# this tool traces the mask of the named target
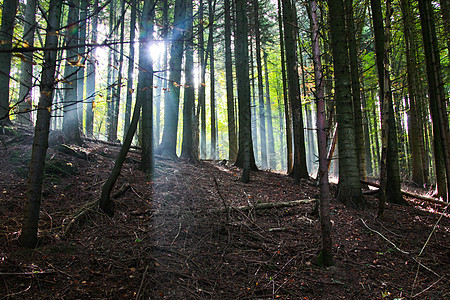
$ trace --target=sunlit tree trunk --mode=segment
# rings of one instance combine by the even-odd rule
[[[87,61],[87,70],[86,93],[86,112],[85,121],[86,133],[88,137],[93,137],[94,113],[94,107],[96,92],[96,60],[96,51],[94,47],[89,53],[89,58]],[[97,43],[97,36],[98,14],[97,7],[98,9],[98,0],[94,0],[92,11],[93,15],[91,19],[91,43]]]
[[[132,103],[133,93],[134,95],[133,80],[133,75],[135,68],[134,63],[135,65],[135,44],[134,44],[136,28],[137,8],[137,0],[131,0],[130,3],[131,8],[130,27],[130,39],[129,50],[128,71],[126,99],[125,109],[124,130],[124,134],[126,134],[128,130],[130,123]],[[159,135],[158,129],[155,137]],[[158,86],[160,92],[162,87]],[[161,92],[158,93],[161,95]],[[159,99],[155,101],[159,101]]]
[[[319,26],[317,18],[318,7],[316,1],[312,0],[308,5],[311,27],[311,35],[313,59],[314,66],[315,92],[317,111],[317,129],[319,160],[319,168],[318,175],[320,191],[320,218],[322,238],[322,244],[321,251],[318,258],[319,263],[328,266],[333,264],[331,231],[330,210],[330,197],[328,177],[327,144],[326,108],[325,103],[325,96],[323,74],[319,36]]]
[[[0,50],[3,50],[7,52],[0,52],[0,126],[11,124],[9,115],[10,107],[9,109],[10,102],[9,96],[10,88],[9,90],[11,62],[12,53],[7,50],[12,49],[12,42],[14,27],[14,22],[16,15],[18,0],[4,0],[3,2],[2,17],[0,31]]]
[[[233,162],[237,159],[237,142],[236,125],[234,104],[233,77],[232,59],[231,44],[231,33],[232,35],[231,25],[230,0],[224,0],[225,20],[225,37],[224,35],[225,43],[225,60],[226,82],[227,104],[228,127],[229,149],[229,160]]]
[[[19,103],[19,113],[17,117],[18,122],[23,125],[29,126],[33,125],[33,122],[31,114],[32,104],[33,72],[33,52],[23,53],[25,59],[21,63],[20,80]],[[36,0],[30,0],[26,2],[25,13],[25,20],[23,28],[23,39],[27,44],[28,47],[34,47],[34,37],[36,25]]]
[[[169,78],[169,85],[164,104],[164,126],[162,140],[157,149],[157,153],[161,155],[166,155],[173,158],[177,157],[176,151],[177,133],[178,129],[179,109],[181,73],[184,43],[183,38],[183,34],[185,27],[186,0],[177,0],[175,4],[174,21],[174,28],[172,34],[172,42],[170,54],[169,69],[170,73]]]
[[[333,12],[330,16],[330,20],[331,42],[334,68],[336,107],[336,116],[338,124],[338,140],[339,162],[339,182],[337,199],[348,206],[360,209],[366,206],[366,202],[362,194],[361,189],[360,178],[356,148],[355,134],[353,116],[353,106],[351,96],[351,80],[349,66],[349,58],[348,47],[346,38],[344,0],[328,0],[329,10]]]
[[[80,0],[79,17],[78,29],[79,33],[79,37],[76,43],[83,45],[78,50],[78,58],[80,65],[77,72],[77,98],[78,100],[77,105],[78,123],[79,121],[80,132],[82,135],[84,128],[83,115],[84,111],[83,106],[85,99],[84,95],[85,83],[85,74],[86,52],[86,48],[84,45],[86,41],[87,19],[88,11],[89,0]]]
[[[264,100],[264,90],[262,68],[261,45],[261,38],[259,14],[259,5],[257,0],[253,0],[254,15],[255,29],[255,47],[257,67],[258,79],[258,89],[259,111],[259,128],[261,143],[261,168],[266,169],[268,165],[267,156],[267,142],[266,131],[265,112],[266,110]]]
[[[267,118],[268,146],[268,153],[269,165],[268,165],[270,169],[276,169],[275,149],[274,140],[274,134],[272,116],[272,108],[270,94],[269,78],[269,74],[267,60],[267,56],[268,56],[265,50],[263,55],[264,59],[265,77],[266,97],[265,95],[266,101],[266,114]]]
[[[78,60],[78,52],[76,48],[69,48],[65,50],[64,88],[63,109],[64,115],[62,128],[64,139],[66,143],[74,143],[78,145],[82,144],[80,133],[79,123],[77,109],[78,104],[77,89],[78,82],[77,77],[78,68],[77,64]],[[66,32],[66,47],[72,47],[78,43],[77,21],[80,19],[78,15],[80,0],[71,0],[68,2],[69,8],[67,23],[68,26]]]
[[[26,203],[22,227],[22,231],[18,241],[25,247],[32,248],[37,247],[38,239],[37,235],[41,200],[42,186],[44,175],[45,160],[48,147],[48,138],[50,123],[52,102],[55,86],[56,50],[44,51],[44,56],[41,79],[40,92],[40,97],[37,112],[37,120],[35,129],[27,186]],[[58,37],[55,33],[60,27],[62,1],[58,0],[51,0],[49,4],[49,11],[47,16],[48,24],[47,22],[45,48],[54,49],[58,46]]]
[[[299,81],[298,66],[296,47],[296,28],[294,25],[296,17],[293,11],[291,0],[282,0],[283,12],[283,21],[285,30],[284,34],[284,38],[286,50],[286,64],[288,83],[288,91],[289,101],[292,108],[292,113],[294,137],[294,159],[293,174],[297,182],[301,178],[308,178],[309,176],[306,164],[306,157],[304,131]]]
[[[217,136],[216,113],[215,85],[215,72],[214,41],[214,28],[215,4],[216,0],[208,0],[209,16],[209,30],[208,47],[208,51],[210,59],[210,93],[211,125],[211,159],[216,160],[217,158]]]
[[[249,47],[250,53],[249,52],[250,70],[250,75],[251,97],[251,107],[250,105],[251,113],[251,120],[252,142],[252,147],[255,151],[256,155],[255,159],[258,160],[258,154],[257,156],[259,145],[259,141],[257,129],[256,119],[256,113],[257,109],[256,104],[256,99],[255,78],[254,69],[253,40],[252,36],[250,34],[249,39],[250,43]]]
[[[204,36],[204,29],[205,23],[203,19],[203,10],[204,8],[202,0],[200,0],[199,7],[199,29],[198,48],[198,52],[200,64],[200,73],[199,96],[198,103],[199,101],[200,111],[201,126],[200,131],[200,158],[206,158],[206,99],[206,93],[205,89],[206,85],[206,60],[204,48],[205,47]]]

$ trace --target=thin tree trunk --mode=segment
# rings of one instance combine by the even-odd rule
[[[206,85],[205,80],[206,82],[205,74],[206,76],[206,62],[207,60],[205,56],[204,45],[205,47],[204,36],[204,30],[203,9],[204,9],[202,0],[200,0],[199,7],[199,27],[198,54],[200,58],[200,76],[199,95],[200,117],[201,121],[200,136],[200,158],[206,158],[206,99],[206,93],[205,89]]]
[[[18,241],[25,247],[32,248],[37,247],[38,239],[37,235],[41,200],[42,186],[44,175],[45,160],[48,147],[48,138],[50,123],[52,102],[55,84],[56,55],[57,51],[44,51],[44,62],[42,70],[39,105],[37,111],[37,120],[35,130],[27,185],[26,204],[24,211],[24,216],[22,226],[22,231]],[[47,18],[48,22],[46,32],[45,48],[54,49],[58,46],[58,36],[53,33],[60,28],[60,22],[62,5],[62,1],[58,0],[51,0],[49,4],[49,10]]]
[[[209,28],[208,47],[208,51],[210,58],[210,91],[211,125],[211,159],[216,160],[217,158],[217,137],[216,114],[215,86],[215,69],[214,44],[214,27],[215,1],[211,0],[208,0],[209,16]]]
[[[317,18],[317,13],[318,9],[316,1],[312,0],[309,3],[309,12],[311,23],[311,32],[313,59],[314,65],[315,85],[316,91],[315,93],[317,109],[317,132],[318,140],[319,162],[319,168],[318,175],[320,191],[320,218],[322,238],[322,244],[321,251],[318,257],[319,262],[324,265],[329,266],[333,264],[331,231],[330,210],[330,197],[328,177],[327,158],[327,141],[326,110],[324,85],[319,36],[319,28]]]
[[[134,63],[135,65],[135,44],[134,44],[136,28],[137,8],[138,3],[134,0],[131,0],[130,3],[131,8],[130,29],[130,35],[129,54],[128,67],[126,100],[125,109],[124,130],[122,131],[126,134],[130,125],[131,112],[132,104],[132,100],[134,92],[133,83],[133,73],[135,68]],[[162,89],[158,86],[159,90]]]
[[[238,148],[237,145],[236,122],[235,117],[234,100],[233,81],[233,77],[231,43],[231,27],[230,0],[225,0],[224,4],[225,16],[225,37],[225,61],[226,81],[227,103],[228,128],[229,146],[229,160],[233,162],[236,161]]]
[[[17,120],[21,124],[27,126],[32,126],[33,122],[31,113],[33,93],[32,94],[33,82],[33,52],[23,53],[25,59],[21,63],[21,72],[19,98],[19,112]],[[29,0],[26,5],[25,12],[25,20],[23,30],[23,40],[27,43],[28,47],[34,47],[34,37],[36,25],[36,0]]]
[[[83,106],[85,99],[84,95],[85,83],[85,74],[86,52],[86,48],[87,47],[83,46],[78,49],[78,58],[80,65],[77,72],[77,97],[78,101],[77,106],[78,120],[81,133],[85,132],[84,131],[84,117],[83,115],[84,111]],[[79,18],[80,22],[78,23],[79,37],[78,41],[75,43],[82,44],[86,44],[86,40],[87,20],[89,0],[80,0]]]
[[[10,111],[10,101],[9,97],[10,85],[9,87],[10,79],[11,61],[12,53],[8,51],[12,48],[12,42],[14,27],[14,22],[16,15],[18,0],[4,0],[3,2],[2,17],[0,31],[0,49],[7,52],[0,52],[0,127],[11,124],[9,115]]]
[[[276,167],[275,151],[274,138],[274,134],[272,116],[272,108],[270,96],[269,78],[269,74],[267,60],[267,56],[268,56],[265,50],[263,55],[264,59],[265,79],[266,95],[266,104],[267,120],[268,146],[268,150],[269,168],[274,170]]]
[[[250,42],[250,59],[250,64],[251,98],[251,120],[252,142],[252,146],[255,152],[257,153],[259,147],[257,127],[256,120],[256,96],[255,81],[254,66],[253,43],[252,37],[251,35],[249,36]],[[255,159],[257,160],[258,155],[256,155]]]

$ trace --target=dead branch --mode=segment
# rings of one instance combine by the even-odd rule
[[[260,210],[265,209],[276,208],[293,207],[302,204],[306,204],[315,202],[318,199],[301,199],[303,200],[299,200],[284,202],[277,202],[261,203],[257,203],[253,205],[249,206],[244,206],[232,207],[232,210],[233,209],[245,212],[245,211],[249,211],[253,209],[258,209]],[[222,209],[218,209],[208,210],[209,213],[217,213],[224,212],[228,211],[228,209],[220,208]]]
[[[441,200],[439,200],[435,198],[421,195],[413,193],[403,190],[401,190],[401,193],[406,196],[412,197],[418,199],[428,202],[429,202],[442,205],[448,205],[448,203]],[[380,188],[380,185],[376,183],[370,182],[365,180],[361,180],[361,184],[362,183],[375,187]]]

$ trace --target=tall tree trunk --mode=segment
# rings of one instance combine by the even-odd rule
[[[247,183],[250,179],[251,160],[252,152],[251,112],[250,109],[250,93],[249,70],[248,39],[247,40],[248,26],[247,19],[246,0],[235,0],[236,18],[236,28],[235,51],[236,70],[240,70],[237,73],[237,86],[239,110],[239,145],[238,162],[241,155],[243,171],[240,181]]]
[[[412,13],[410,0],[401,0],[401,5],[403,16],[403,30],[405,41],[405,46],[407,70],[407,77],[409,101],[410,107],[408,117],[408,122],[409,138],[411,154],[412,176],[412,181],[420,187],[424,186],[425,182],[422,157],[420,145],[420,139],[423,134],[422,129],[419,125],[418,102],[417,84],[418,80],[416,74],[417,63],[415,57],[417,49],[413,31],[414,26],[414,22]]]
[[[264,59],[265,78],[266,96],[266,113],[267,117],[268,145],[268,150],[269,168],[273,170],[276,169],[275,151],[273,126],[272,115],[272,108],[270,94],[269,78],[269,74],[267,60],[267,56],[268,56],[265,50],[263,55]]]
[[[357,152],[359,171],[362,179],[366,179],[365,160],[364,152],[365,146],[363,131],[361,103],[361,90],[359,69],[357,42],[353,11],[353,0],[345,0],[344,2],[346,11],[347,21],[347,34],[349,49],[350,66],[351,76],[352,97],[353,103],[353,111],[355,127],[356,148]]]
[[[292,146],[293,148],[292,137],[292,133],[291,110],[290,103],[288,99],[287,85],[286,72],[285,55],[284,42],[284,37],[282,21],[283,21],[282,15],[282,11],[281,0],[278,0],[278,21],[279,25],[280,45],[280,49],[281,63],[282,73],[283,97],[284,109],[286,125],[286,133],[287,155],[287,170],[288,174],[291,173],[293,166],[293,153]]]
[[[251,87],[251,121],[252,141],[252,146],[255,152],[257,153],[259,146],[257,130],[256,117],[256,97],[255,80],[254,67],[253,42],[251,34],[249,37],[250,41],[250,47],[249,45],[250,51],[250,59],[249,57],[250,63],[250,81]],[[256,160],[258,160],[257,158],[256,156]]]
[[[339,174],[339,182],[337,199],[348,206],[360,209],[366,206],[366,202],[362,194],[361,189],[360,178],[356,148],[355,134],[353,116],[353,106],[351,96],[351,80],[349,66],[349,55],[346,37],[344,4],[343,0],[328,0],[329,10],[333,12],[330,16],[330,26],[335,82],[336,114],[338,125]]]
[[[44,63],[42,69],[40,92],[40,97],[37,112],[37,120],[35,130],[27,185],[26,204],[24,211],[24,215],[21,234],[18,241],[25,247],[32,248],[36,247],[38,242],[38,238],[37,234],[41,201],[42,186],[44,175],[45,160],[48,147],[48,138],[50,123],[52,102],[55,86],[56,50],[44,51]],[[45,48],[54,49],[58,46],[58,36],[53,33],[60,28],[60,22],[62,5],[62,1],[58,0],[51,0],[49,4],[49,10],[47,18],[48,22],[46,32]]]
[[[181,156],[192,162],[196,162],[197,158],[194,152],[194,128],[195,100],[194,73],[193,75],[194,63],[193,59],[194,55],[194,45],[193,41],[194,37],[193,30],[193,4],[189,0],[187,3],[186,13],[187,23],[185,37],[186,48],[185,55],[185,86],[183,112],[183,136]]]
[[[114,101],[114,67],[115,60],[114,62],[114,46],[110,46],[108,49],[108,54],[107,61],[108,59],[107,68],[107,99],[106,97],[107,105],[107,110],[106,131],[108,141],[115,142],[113,134]],[[109,4],[109,34],[108,38],[112,38],[114,36],[115,28],[115,1],[111,1]]]
[[[172,42],[170,55],[169,68],[170,71],[168,93],[166,93],[167,99],[165,97],[164,108],[164,124],[163,135],[161,143],[158,147],[156,153],[174,158],[177,157],[176,150],[179,110],[180,91],[181,73],[184,43],[183,38],[183,33],[185,29],[186,0],[177,0],[175,4],[174,21],[174,28],[172,34]]]
[[[233,162],[237,159],[237,142],[236,125],[234,103],[233,78],[232,58],[231,45],[231,25],[230,0],[224,0],[225,20],[225,37],[225,62],[226,82],[227,104],[228,128],[229,150],[229,160]]]
[[[204,8],[202,0],[200,0],[199,7],[199,31],[198,48],[198,52],[200,64],[200,76],[199,95],[200,117],[201,121],[200,136],[200,158],[206,158],[206,97],[206,93],[205,89],[206,85],[205,80],[206,82],[206,60],[204,48],[205,47],[204,36],[204,29],[203,10]]]
[[[16,16],[18,0],[4,0],[3,2],[2,17],[0,31],[0,49],[7,52],[0,52],[0,127],[11,124],[9,114],[10,109],[9,104],[10,104],[9,95],[10,88],[9,87],[10,78],[11,60],[12,55],[9,51],[12,47],[12,42],[14,27],[14,21]]]
[[[88,137],[93,137],[94,113],[94,107],[96,92],[95,86],[96,84],[96,49],[92,48],[89,53],[89,59],[87,65],[87,71],[86,94],[86,119],[85,123],[86,129],[86,133]],[[91,32],[91,43],[97,43],[97,36],[98,14],[98,0],[94,0],[94,3],[92,9],[93,17],[92,15]]]
[[[78,85],[77,77],[78,67],[76,66],[78,59],[77,49],[70,48],[77,43],[78,36],[77,31],[78,11],[80,0],[68,0],[69,9],[67,22],[66,41],[66,45],[68,48],[66,50],[64,77],[64,84],[65,92],[64,90],[63,109],[64,114],[63,121],[63,128],[62,128],[64,139],[66,143],[74,143],[78,145],[82,144],[80,133],[77,109],[78,98],[77,97],[77,83]]]
[[[441,0],[439,1],[442,15],[444,28],[444,32],[446,35],[447,47],[449,55],[450,55],[450,4],[448,0]]]
[[[268,164],[267,157],[267,144],[266,131],[265,112],[264,95],[264,91],[262,69],[261,44],[260,22],[259,19],[259,5],[257,0],[253,0],[254,13],[255,27],[255,46],[257,67],[258,77],[258,88],[259,110],[259,128],[261,143],[261,168],[266,169]]]
[[[210,91],[211,125],[211,159],[216,160],[217,158],[217,137],[216,114],[215,86],[215,68],[214,61],[215,63],[214,50],[214,23],[215,5],[216,1],[208,0],[209,16],[209,28],[208,47],[208,51],[210,58]]]
[[[284,36],[286,51],[286,63],[287,67],[288,89],[289,101],[292,108],[292,114],[294,137],[294,159],[293,174],[296,181],[297,181],[301,178],[308,178],[309,176],[306,164],[306,156],[304,131],[300,93],[297,55],[296,50],[296,38],[297,36],[295,23],[296,19],[290,0],[282,0],[283,12],[283,20],[285,29]]]
[[[133,84],[133,73],[135,68],[134,63],[135,65],[135,44],[134,44],[136,28],[137,8],[138,4],[136,0],[131,0],[130,3],[131,8],[130,29],[129,59],[128,66],[127,90],[126,95],[127,95],[126,100],[125,111],[124,130],[124,134],[126,134],[130,125],[131,112],[132,104],[132,100],[134,91]],[[161,87],[158,87],[159,91],[161,91]],[[155,136],[159,136],[158,132]]]
[[[323,74],[319,36],[319,27],[317,19],[317,13],[318,9],[316,0],[309,0],[309,14],[311,22],[311,33],[313,60],[314,64],[315,91],[317,110],[317,132],[318,140],[319,162],[319,168],[318,175],[320,191],[320,215],[322,239],[322,247],[318,259],[321,264],[328,266],[333,264],[331,231],[330,210],[330,197],[328,177],[327,144],[326,108],[325,103],[325,96]]]
[[[33,96],[32,92],[33,84],[33,52],[23,53],[25,59],[21,63],[20,79],[19,104],[19,112],[17,120],[21,124],[27,126],[32,126],[33,122],[31,113]],[[25,9],[25,16],[26,22],[24,22],[23,33],[23,40],[27,43],[28,47],[34,47],[34,37],[36,25],[36,0],[28,0]]]
[[[84,111],[83,106],[85,99],[84,95],[85,83],[85,74],[86,52],[86,46],[81,46],[78,50],[78,58],[80,65],[77,72],[77,97],[78,101],[77,104],[77,108],[78,120],[81,133],[83,133],[84,128],[83,115]],[[88,10],[89,0],[80,0],[79,18],[80,22],[78,24],[79,37],[77,43],[82,45],[86,44],[87,17]]]
[[[438,192],[439,196],[449,200],[448,194],[450,187],[450,175],[449,154],[450,147],[449,124],[447,110],[445,100],[445,96],[442,90],[443,85],[440,62],[440,55],[437,40],[432,4],[430,0],[419,0],[419,7],[426,62],[429,94],[429,103],[433,125],[434,145],[435,164]]]

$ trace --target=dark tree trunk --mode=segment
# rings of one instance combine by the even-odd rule
[[[185,37],[186,48],[185,55],[185,89],[184,94],[183,117],[183,136],[181,156],[192,162],[196,162],[197,158],[194,152],[194,129],[195,99],[194,76],[193,71],[194,67],[194,63],[193,59],[194,55],[193,30],[193,3],[188,1],[186,10],[187,16],[187,23]]]
[[[290,0],[282,0],[283,8],[283,19],[285,30],[284,35],[284,39],[286,50],[286,61],[288,84],[288,91],[289,101],[292,108],[292,114],[294,137],[294,159],[293,174],[297,182],[301,178],[308,178],[309,176],[306,164],[306,156],[302,108],[300,96],[299,76],[298,71],[298,65],[296,49],[296,38],[297,36],[295,24],[296,17]]]
[[[185,24],[186,0],[177,0],[175,4],[174,21],[174,26],[175,28],[172,33],[172,42],[170,55],[169,68],[170,71],[168,92],[166,94],[164,105],[164,124],[163,135],[161,143],[158,147],[156,152],[162,155],[166,155],[173,158],[177,157],[176,150],[179,110],[181,72],[184,46],[183,35]]]
[[[203,10],[204,8],[202,0],[200,0],[199,7],[199,29],[198,48],[198,52],[200,64],[200,73],[199,98],[198,100],[200,108],[200,117],[201,121],[200,136],[200,158],[206,158],[206,97],[206,93],[205,89],[206,85],[206,64],[207,58],[205,57],[205,53],[204,49],[205,45],[204,38],[204,29]]]
[[[362,194],[361,189],[360,178],[356,148],[355,134],[353,116],[353,106],[351,96],[351,80],[349,66],[349,58],[348,47],[346,38],[344,0],[328,0],[329,9],[334,13],[330,15],[331,42],[334,67],[336,107],[336,114],[338,125],[339,174],[339,182],[337,199],[348,206],[360,209],[366,207],[366,202]]]
[[[292,137],[292,133],[291,110],[290,103],[288,99],[287,85],[286,72],[285,55],[284,42],[284,38],[282,20],[282,13],[281,0],[278,0],[278,14],[280,41],[280,50],[282,73],[282,82],[283,88],[282,92],[284,101],[283,100],[286,125],[286,138],[287,150],[286,154],[287,158],[287,172],[291,173],[293,166]]]
[[[0,49],[7,52],[0,52],[0,126],[11,124],[9,115],[10,111],[10,101],[9,97],[10,85],[9,87],[10,77],[11,61],[12,53],[8,51],[12,48],[12,42],[14,27],[14,21],[16,16],[18,0],[4,0],[3,2],[2,17],[0,31]]]
[[[208,47],[208,51],[210,58],[210,91],[211,125],[211,159],[216,160],[217,158],[217,136],[216,113],[215,86],[215,72],[214,41],[214,27],[215,1],[211,0],[208,0],[209,16],[209,28]]]
[[[48,138],[50,123],[52,102],[55,85],[56,51],[44,51],[44,63],[42,69],[39,105],[37,111],[37,119],[34,136],[27,186],[26,203],[21,233],[19,241],[24,247],[33,248],[37,246],[38,240],[37,234],[41,201],[42,185],[44,174],[45,160],[48,147]],[[60,26],[60,22],[62,5],[62,1],[58,0],[51,0],[49,4],[49,10],[47,18],[48,22],[46,32],[45,48],[53,49],[58,46],[58,36],[53,34]]]
[[[83,126],[84,122],[83,121],[84,117],[83,114],[84,112],[83,105],[85,101],[84,93],[85,85],[85,68],[84,68],[86,61],[86,46],[81,46],[78,50],[78,58],[80,65],[77,72],[77,100],[78,98],[77,107],[78,119],[81,135],[84,131]],[[75,42],[82,45],[86,44],[87,18],[88,12],[89,0],[80,0],[79,18],[80,22],[78,23],[79,39]]]
[[[237,156],[237,149],[238,151],[237,142],[236,125],[234,103],[233,78],[232,60],[231,43],[231,13],[230,0],[224,0],[225,18],[225,59],[226,81],[227,103],[228,128],[229,146],[229,160],[235,163]]]

